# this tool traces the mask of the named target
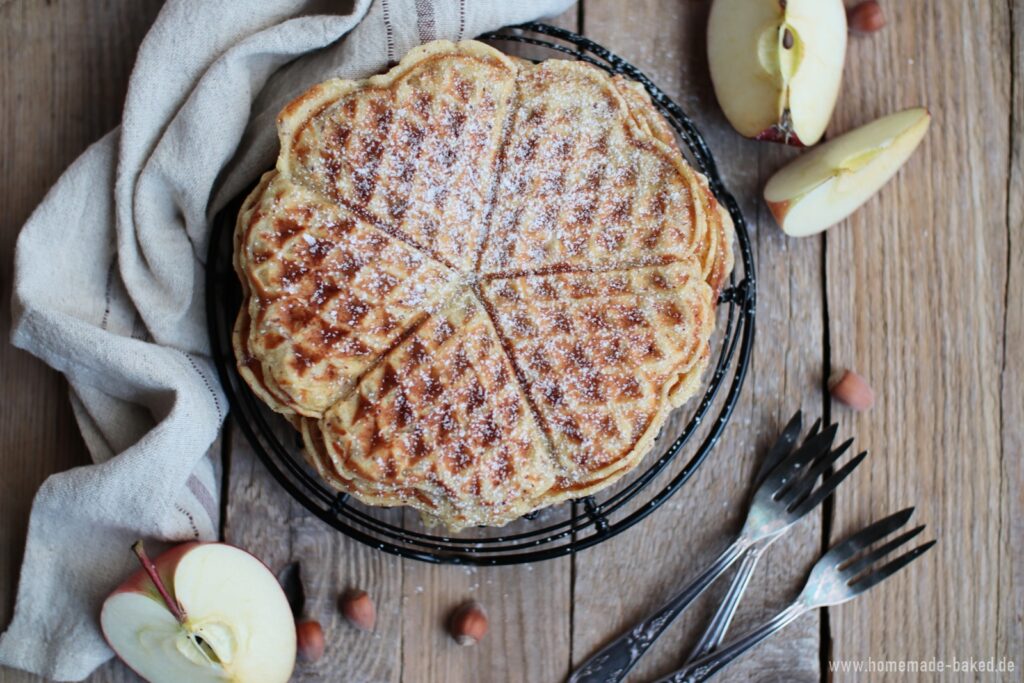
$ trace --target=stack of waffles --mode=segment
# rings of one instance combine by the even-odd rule
[[[287,106],[278,118],[281,151],[275,170],[266,174],[241,208],[235,236],[235,264],[245,296],[233,336],[240,373],[259,397],[302,431],[308,461],[330,485],[372,506],[411,506],[453,530],[476,525],[499,526],[539,508],[594,492],[615,482],[641,461],[670,412],[697,392],[708,359],[718,291],[732,269],[732,224],[703,179],[682,157],[671,130],[640,85],[577,61],[523,62],[479,42],[436,42],[416,48],[388,73],[362,81],[332,80],[316,86]]]

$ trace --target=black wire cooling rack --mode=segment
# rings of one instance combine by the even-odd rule
[[[678,135],[690,161],[706,175],[713,192],[734,218],[736,237],[736,267],[720,297],[716,333],[713,339],[714,366],[703,395],[677,410],[643,463],[616,485],[597,494],[539,511],[500,529],[480,527],[450,537],[442,530],[426,528],[412,510],[372,508],[328,487],[306,463],[301,452],[301,442],[282,416],[274,414],[253,394],[237,372],[230,336],[241,301],[240,287],[232,267],[232,232],[243,196],[219,213],[213,223],[207,267],[207,303],[212,352],[234,416],[252,447],[280,484],[312,513],[346,535],[387,552],[424,561],[482,565],[520,564],[562,556],[596,545],[632,527],[657,509],[684,485],[716,445],[736,405],[751,356],[755,315],[755,279],[753,257],[745,221],[734,198],[725,190],[708,147],[690,118],[639,70],[591,40],[566,30],[541,23],[531,23],[486,34],[480,38],[495,44],[527,44],[535,59],[554,57],[578,59],[640,82]]]

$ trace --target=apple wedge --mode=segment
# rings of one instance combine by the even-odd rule
[[[773,215],[783,231],[792,236],[805,236],[817,233],[844,219],[864,203],[892,177],[911,155],[926,134],[931,117],[925,108],[913,108],[881,118],[829,141],[797,158],[774,174],[765,186],[764,197]]]
[[[710,73],[716,96],[728,120],[738,132],[747,137],[801,146],[811,146],[821,138],[831,117],[840,87],[847,40],[847,16],[842,0],[715,0],[709,16],[707,39]]]
[[[187,543],[174,547],[151,562],[139,543],[133,547],[143,567],[106,598],[101,613],[101,626],[108,643],[125,663],[146,680],[159,683],[243,681],[257,683],[282,683],[290,679],[296,656],[296,629],[291,609],[278,582],[266,566],[250,554],[235,547],[218,543]]]

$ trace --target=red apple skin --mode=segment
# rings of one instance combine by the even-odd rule
[[[189,551],[202,545],[215,544],[222,544],[215,541],[193,541],[181,543],[170,548],[152,560],[167,590],[174,596],[173,578],[177,565]],[[157,600],[163,603],[163,600],[146,571],[141,568],[131,575],[121,584],[104,600],[104,605],[112,596],[125,592],[136,592],[147,593]],[[128,664],[118,653],[101,623],[101,631],[107,644],[124,665],[141,679],[142,675]],[[252,556],[273,574],[268,565],[259,558],[238,546],[231,546]]]
[[[192,541],[178,544],[170,548],[152,560],[166,588],[175,598],[173,579],[178,564],[188,552],[200,546],[220,543],[213,541]],[[162,604],[163,600],[149,576],[144,569],[140,568],[119,585],[105,600],[118,594],[126,592],[147,593]],[[264,562],[247,551],[236,546],[231,546],[252,556],[271,571]],[[104,631],[104,637],[111,649],[117,652]]]
[[[173,579],[177,565],[189,551],[200,546],[213,544],[226,545],[215,541],[191,541],[175,545],[153,559],[153,563],[156,567],[159,574],[169,592],[174,593]],[[162,598],[144,569],[140,568],[117,587],[108,597],[124,592],[137,592],[148,593],[162,603]],[[261,560],[247,551],[236,546],[230,546],[248,554],[261,563],[273,574],[270,568]]]
[[[794,132],[786,132],[781,126],[776,125],[759,133],[754,139],[758,141],[764,141],[785,144],[793,147],[802,148],[807,147]]]
[[[781,228],[784,219],[790,207],[791,202],[787,199],[786,201],[774,202],[766,201],[767,206],[778,224]]]
[[[173,578],[177,564],[190,550],[203,544],[203,542],[185,542],[172,547],[153,560],[159,574],[167,589],[173,594]],[[162,598],[149,576],[141,567],[114,590],[107,599],[115,595],[126,592],[148,593],[156,600],[163,602]],[[108,646],[117,654],[117,650],[101,624],[101,629]],[[118,655],[119,660],[141,679],[143,677]]]
[[[169,592],[174,593],[173,578],[177,565],[190,550],[206,543],[207,542],[185,542],[172,547],[153,559],[153,563],[156,567],[159,574]],[[130,576],[111,593],[113,595],[125,592],[140,592],[150,594],[162,602],[161,598],[154,584],[146,572],[141,568]]]

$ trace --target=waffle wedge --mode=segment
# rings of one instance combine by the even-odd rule
[[[548,436],[560,478],[547,496],[553,500],[580,496],[607,485],[626,472],[646,453],[669,411],[691,396],[709,357],[708,338],[713,328],[713,297],[697,263],[690,261],[666,265],[603,272],[536,275],[485,282],[481,288],[482,297],[493,313],[496,326]]]
[[[243,208],[236,232],[235,262],[247,299],[235,328],[234,343],[242,374],[261,397],[279,412],[318,417],[353,386],[353,381],[368,369],[401,335],[438,305],[453,288],[457,274],[406,244],[378,230],[344,208],[328,203],[273,171],[266,174]]]
[[[412,332],[361,380],[355,391],[330,409],[319,424],[330,460],[342,476],[361,483],[362,489],[399,504],[410,505],[457,526],[484,524],[495,518],[515,518],[533,509],[534,501],[553,485],[554,471],[547,446],[522,393],[490,319],[476,297],[467,289]]]

